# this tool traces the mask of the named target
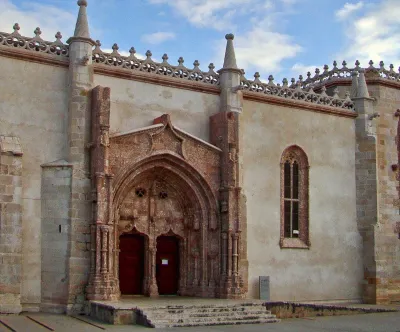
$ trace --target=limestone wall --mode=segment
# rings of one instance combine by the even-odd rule
[[[21,203],[22,183],[21,179],[22,171],[22,151],[18,137],[10,137],[0,136],[0,312],[5,313],[19,313],[21,310],[21,298],[20,294],[21,282],[21,269],[22,257],[21,216],[22,208]]]
[[[172,122],[178,127],[197,137],[209,142],[209,117],[219,111],[219,96],[210,94],[191,91],[128,80],[119,79],[100,75],[95,75],[95,86],[100,85],[111,88],[111,134],[126,132],[135,129],[151,125],[153,120],[161,115],[166,113],[170,114]]]
[[[67,91],[67,68],[27,62],[9,58],[0,57],[0,65],[2,78],[0,82],[0,135],[19,137],[23,152],[22,159],[22,209],[23,213],[22,226],[22,249],[23,253],[21,287],[21,301],[25,309],[37,309],[41,299],[41,177],[42,171],[41,164],[64,158],[66,150],[67,111],[68,98]]]
[[[369,86],[370,95],[378,99],[374,106],[375,112],[379,112],[380,117],[374,120],[376,129],[377,155],[377,169],[378,179],[377,183],[378,195],[378,223],[375,227],[375,235],[374,239],[375,243],[376,277],[368,282],[376,284],[376,298],[378,303],[385,303],[389,302],[400,301],[400,243],[398,230],[395,230],[395,226],[399,219],[399,170],[393,172],[392,165],[397,165],[399,161],[398,158],[397,146],[399,138],[397,130],[399,118],[396,118],[394,114],[399,107],[400,97],[400,90],[388,87],[375,85],[376,86]]]
[[[363,276],[362,263],[362,241],[357,228],[356,213],[355,162],[355,131],[353,119],[244,100],[244,111],[241,116],[241,149],[243,168],[243,189],[247,199],[247,235],[249,270],[249,297],[258,298],[258,276],[270,276],[271,300],[299,301],[304,300],[361,300],[361,284]],[[308,156],[309,164],[309,201],[310,249],[281,249],[279,244],[280,236],[280,157],[285,148],[294,144],[300,146]]]

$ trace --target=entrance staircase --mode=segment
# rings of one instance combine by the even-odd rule
[[[182,327],[201,326],[226,325],[274,323],[281,321],[271,314],[262,303],[227,303],[225,304],[202,304],[194,305],[190,304],[184,305],[162,305],[143,308],[137,308],[137,323],[150,327],[157,328]]]

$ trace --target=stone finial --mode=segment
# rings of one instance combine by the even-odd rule
[[[57,42],[61,42],[62,37],[63,37],[61,33],[61,32],[58,31],[55,36]]]
[[[268,85],[273,86],[275,86],[274,81],[273,83],[274,79],[273,75],[269,75],[268,80]]]
[[[40,28],[41,27],[37,27],[34,31],[35,37],[33,38],[40,39],[41,39],[40,34],[41,36],[42,32]]]
[[[90,38],[88,21],[86,8],[88,4],[86,0],[79,0],[77,3],[79,7],[79,11],[75,29],[74,36],[74,37],[89,38]]]
[[[237,65],[236,60],[235,52],[233,44],[234,35],[232,34],[227,34],[225,37],[227,41],[225,56],[223,67],[223,69],[238,69]]]
[[[355,98],[358,97],[358,73],[357,71],[353,71],[351,74],[352,78],[351,92],[350,94],[351,98]]]
[[[358,88],[357,97],[360,98],[370,98],[365,77],[365,71],[364,69],[360,69],[359,71],[358,84]]]
[[[333,98],[337,99],[341,98],[339,96],[339,91],[338,87],[336,87],[333,92],[334,93]]]
[[[19,34],[20,26],[18,23],[15,23],[13,26],[14,33],[13,31],[12,35],[21,35]]]
[[[168,62],[169,57],[168,56],[165,52],[165,54],[163,54],[162,59],[164,64],[167,64]]]

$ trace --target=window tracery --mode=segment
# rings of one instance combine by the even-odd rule
[[[309,235],[309,227],[308,212],[309,204],[308,200],[309,180],[309,171],[308,158],[302,149],[297,146],[290,146],[283,152],[281,160],[281,219],[280,244],[281,248],[307,248],[310,246]]]

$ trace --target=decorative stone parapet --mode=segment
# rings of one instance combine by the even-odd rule
[[[42,32],[39,27],[34,30],[35,36],[32,38],[21,36],[19,32],[20,28],[19,24],[17,23],[13,25],[14,33],[8,33],[0,32],[0,45],[9,47],[13,48],[24,49],[30,51],[44,53],[64,57],[69,57],[69,46],[64,44],[61,40],[62,36],[60,32],[55,35],[56,41],[52,42],[47,41],[43,40],[40,36]]]
[[[333,96],[328,96],[326,92],[326,88],[322,86],[321,93],[315,93],[311,87],[307,90],[303,89],[300,82],[296,83],[292,80],[292,85],[289,86],[287,79],[283,79],[283,85],[273,83],[274,79],[272,75],[268,76],[269,83],[263,83],[259,78],[260,76],[258,72],[254,74],[255,80],[249,80],[242,76],[240,87],[237,89],[253,92],[294,100],[310,103],[334,107],[349,110],[354,110],[354,105],[348,92],[345,99],[340,98],[336,89]]]
[[[295,79],[292,79],[292,86],[294,82],[304,88],[317,88],[331,81],[343,80],[350,81],[352,77],[352,72],[359,72],[364,69],[366,73],[366,78],[381,78],[393,81],[400,82],[400,69],[396,72],[393,64],[390,64],[389,69],[386,69],[383,61],[380,61],[379,68],[375,67],[372,60],[369,61],[369,67],[364,68],[360,67],[360,63],[357,59],[353,68],[347,68],[347,61],[343,61],[341,68],[337,67],[337,61],[333,61],[333,68],[329,70],[329,65],[324,65],[322,73],[319,68],[315,68],[315,75],[312,77],[311,71],[307,73],[307,79],[303,80],[303,76],[299,75],[299,79],[296,83]]]
[[[213,85],[219,85],[219,75],[214,71],[215,67],[212,63],[209,66],[209,72],[204,72],[199,69],[200,63],[196,60],[194,63],[194,69],[189,69],[183,65],[184,60],[181,56],[178,60],[178,66],[175,66],[168,63],[168,57],[165,53],[162,58],[163,62],[159,63],[152,60],[151,58],[152,54],[150,50],[146,52],[146,60],[139,59],[135,56],[136,50],[132,47],[130,50],[130,56],[126,57],[121,55],[118,51],[119,48],[117,44],[113,44],[113,53],[105,53],[100,49],[101,45],[100,41],[97,41],[97,45],[93,51],[93,63],[136,71],[164,76]]]

